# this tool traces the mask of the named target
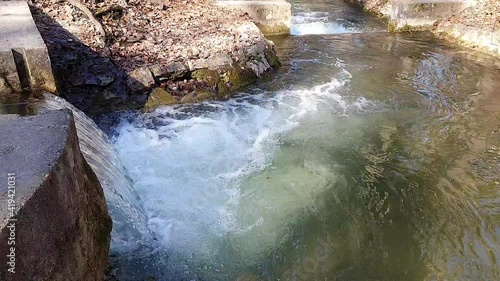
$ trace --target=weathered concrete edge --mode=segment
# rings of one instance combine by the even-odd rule
[[[483,31],[483,30],[466,26],[459,24],[455,25],[441,24],[431,31],[437,36],[450,41],[462,46],[493,55],[500,57],[500,31],[495,32],[497,33]]]
[[[27,1],[0,1],[0,26],[1,32],[0,45],[0,66],[2,69],[0,72],[0,94],[8,94],[12,92],[17,92],[35,90],[47,91],[52,93],[56,93],[56,85],[52,70],[48,51],[32,17]]]
[[[461,46],[465,47],[484,53],[500,57],[500,32],[494,33],[485,31],[475,28],[468,27],[460,25],[454,25],[443,23],[443,21],[436,21],[435,24],[419,25],[421,24],[415,25],[408,24],[401,27],[396,27],[391,21],[391,19],[381,3],[387,3],[387,1],[381,0],[379,5],[373,4],[370,5],[367,1],[361,0],[344,0],[344,1],[359,7],[365,12],[383,21],[388,26],[388,31],[393,32],[422,31],[430,31],[438,37],[449,41]],[[376,0],[370,2],[378,2]]]
[[[217,6],[229,9],[238,9],[248,14],[256,25],[257,25],[264,35],[290,35],[291,16],[292,17],[291,5],[289,2],[282,0],[271,0],[269,1],[216,1]]]
[[[98,179],[83,157],[79,149],[76,129],[71,111],[66,109],[44,113],[31,117],[21,117],[14,115],[0,115],[0,126],[2,133],[7,133],[0,143],[0,153],[3,160],[0,164],[0,170],[15,174],[15,200],[18,210],[11,219],[15,219],[15,244],[0,243],[0,280],[103,280],[109,248],[111,225],[111,220],[108,214],[103,192]],[[1,208],[1,227],[0,240],[6,242],[12,236],[10,215],[5,204]],[[8,273],[9,263],[13,258],[8,256],[12,251],[16,254],[15,267],[15,274]],[[7,186],[2,186],[1,197],[4,203],[13,192],[7,192]]]

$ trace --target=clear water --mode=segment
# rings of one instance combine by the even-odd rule
[[[152,113],[128,112],[121,114],[111,133],[114,146],[131,179],[143,206],[153,238],[142,249],[132,248],[112,255],[112,275],[121,280],[318,280],[500,280],[500,268],[500,60],[453,46],[424,33],[390,34],[379,32],[379,23],[338,1],[296,1],[295,13],[311,22],[321,22],[328,26],[338,25],[338,19],[355,18],[356,23],[342,25],[348,32],[305,32],[310,26],[295,29],[300,36],[274,38],[284,65],[272,78],[228,101],[160,108]],[[329,15],[316,13],[329,10]]]
[[[290,1],[293,5],[291,28],[291,33],[293,36],[302,35],[313,35],[336,34],[350,33],[373,32],[385,32],[386,28],[384,24],[373,18],[365,16],[348,4],[342,1],[322,0],[316,0],[312,1],[304,0]]]

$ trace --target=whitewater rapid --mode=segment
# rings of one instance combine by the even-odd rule
[[[124,117],[118,126],[113,141],[119,156],[134,182],[134,187],[144,204],[149,227],[163,249],[181,257],[198,260],[216,260],[228,243],[239,248],[245,247],[243,261],[248,264],[255,261],[270,248],[281,230],[281,226],[291,214],[313,203],[310,199],[317,190],[304,190],[299,197],[287,196],[287,187],[278,184],[275,189],[261,190],[253,189],[252,184],[247,182],[248,178],[272,167],[276,152],[281,149],[284,135],[307,123],[314,123],[316,118],[323,118],[324,114],[341,117],[376,107],[374,103],[362,98],[345,99],[336,92],[350,82],[351,76],[345,69],[340,78],[309,89],[295,90],[285,90],[275,93],[246,94],[224,102],[207,102],[199,105],[158,108],[155,112]],[[278,211],[269,213],[265,210],[276,205],[271,198],[279,198]],[[317,188],[327,188],[319,184]]]

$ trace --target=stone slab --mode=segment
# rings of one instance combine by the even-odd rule
[[[238,9],[248,14],[264,35],[277,35],[290,34],[290,26],[292,14],[291,8],[291,4],[283,0],[262,0],[260,1],[218,1],[215,3],[219,6],[232,9]]]
[[[55,80],[52,72],[51,65],[46,46],[34,22],[28,5],[26,1],[0,1],[0,69],[1,67],[0,77],[4,80],[8,81],[10,80],[19,82],[16,84],[9,84],[10,91],[33,90],[43,90],[51,92],[56,92]],[[4,94],[8,90],[1,90],[0,94]],[[14,64],[15,70],[11,69]]]

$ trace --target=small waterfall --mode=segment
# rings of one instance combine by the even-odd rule
[[[353,26],[350,26],[348,22],[343,22],[331,21],[326,17],[318,17],[316,13],[304,13],[304,14],[293,16],[290,33],[292,35],[308,35],[331,34],[354,33],[359,33],[362,32]]]
[[[366,17],[359,11],[352,9],[345,3],[341,1],[321,0],[314,1],[296,0],[293,3],[293,14],[291,22],[291,35],[295,36],[304,35],[320,35],[343,34],[361,33],[370,32],[385,32],[385,26],[373,19]]]
[[[45,101],[42,106],[42,110],[50,110],[64,108],[72,109],[74,117],[79,139],[80,148],[86,160],[96,174],[103,188],[110,215],[113,221],[113,225],[111,247],[111,251],[122,251],[139,245],[150,238],[150,232],[147,226],[147,219],[144,212],[140,198],[133,188],[131,180],[128,176],[107,136],[89,117],[62,98],[49,94],[44,94]]]
[[[293,16],[291,26],[291,34],[296,36],[301,35],[314,35],[331,34],[354,33],[359,33],[361,32],[357,27],[346,21],[337,20],[333,21],[328,18],[328,13],[310,12],[306,12]]]

